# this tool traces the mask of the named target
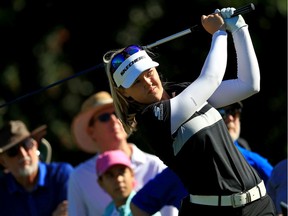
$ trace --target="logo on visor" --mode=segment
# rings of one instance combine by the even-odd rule
[[[133,65],[139,61],[147,57],[145,56],[141,56],[137,58],[132,61],[120,72],[121,76],[123,76],[126,71]]]

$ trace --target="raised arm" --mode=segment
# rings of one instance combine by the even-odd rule
[[[248,30],[248,26],[241,15],[231,18],[230,18],[233,13],[235,9],[233,8],[228,8],[220,10],[224,18],[227,30],[229,30],[232,34],[233,39],[237,57],[237,79],[224,80],[219,87],[209,99],[208,101],[216,108],[228,105],[235,102],[240,101],[249,97],[260,91],[260,71],[256,55],[250,35]]]
[[[213,34],[212,39],[210,50],[201,71],[199,77],[177,96],[170,100],[171,104],[171,133],[174,133],[177,128],[190,117],[192,116],[195,111],[202,107],[211,96],[218,87],[223,79],[226,68],[227,60],[227,33],[223,29],[223,25],[224,21],[218,13],[206,16],[202,16],[202,24],[205,29],[211,34]],[[215,33],[215,26],[218,29]]]

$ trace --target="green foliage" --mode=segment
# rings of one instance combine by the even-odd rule
[[[41,124],[48,124],[47,138],[52,145],[54,160],[67,160],[73,164],[79,163],[84,157],[73,157],[77,148],[71,135],[70,128],[73,117],[77,114],[84,99],[96,91],[109,89],[104,69],[100,67],[86,74],[64,82],[42,91],[38,90],[102,63],[102,56],[106,51],[135,43],[146,45],[200,23],[200,15],[212,13],[215,9],[229,6],[237,8],[251,2],[247,1],[209,1],[197,0],[192,2],[186,1],[175,1],[153,0],[120,2],[116,3],[109,1],[84,1],[75,3],[70,1],[33,1],[17,0],[0,2],[0,27],[1,31],[0,40],[0,102],[10,104],[0,109],[0,123],[9,119],[21,119],[26,121],[32,129]],[[245,101],[246,123],[243,131],[252,146],[274,163],[287,156],[287,91],[287,4],[286,0],[271,1],[254,1],[256,8],[255,12],[245,15],[258,57],[261,70],[261,93]],[[192,81],[198,76],[210,45],[210,36],[201,31],[180,38],[162,45],[154,51],[159,54],[157,60],[160,64],[161,72],[168,80],[187,81]],[[236,63],[231,56],[227,70],[235,70]],[[36,93],[19,100],[16,99],[32,92]],[[230,50],[232,57],[234,50]],[[257,106],[257,112],[253,111]],[[135,138],[137,142],[142,140]]]

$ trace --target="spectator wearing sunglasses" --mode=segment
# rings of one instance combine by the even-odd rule
[[[95,154],[93,157],[79,164],[72,173],[69,180],[68,198],[69,204],[69,216],[87,216],[102,215],[107,205],[112,201],[111,197],[95,182],[98,178],[95,169],[96,160],[100,154],[110,150],[121,150],[125,152],[131,160],[132,166],[137,184],[135,187],[136,192],[151,179],[167,167],[159,158],[154,155],[141,151],[135,144],[127,142],[128,136],[120,121],[116,116],[112,97],[107,91],[101,91],[92,95],[83,102],[80,112],[74,117],[71,127],[75,141],[79,148],[85,152]],[[160,210],[162,215],[167,216],[174,215],[178,215],[178,209],[172,206],[167,206]]]
[[[44,125],[36,129],[30,133],[24,123],[19,120],[12,120],[5,123],[0,130],[0,164],[4,167],[6,171],[0,179],[0,203],[1,215],[10,216],[20,216],[67,216],[68,211],[67,206],[67,189],[69,176],[73,168],[70,164],[63,162],[58,162],[46,163],[39,161],[38,147],[40,140],[46,133],[46,126]]]
[[[270,177],[273,170],[273,166],[269,163],[268,159],[264,157],[257,153],[250,150],[248,149],[251,149],[247,141],[244,139],[240,137],[241,127],[241,115],[243,107],[243,106],[242,102],[236,102],[236,103],[229,105],[219,109],[218,110],[222,117],[228,129],[229,133],[232,138],[234,143],[249,163],[258,173],[263,180],[265,184],[265,186],[267,182]]]
[[[247,98],[259,92],[260,88],[260,75],[258,62],[249,33],[247,24],[241,15],[232,17],[236,8],[224,8],[208,16],[204,15],[200,18],[204,29],[212,35],[210,49],[198,78],[190,83],[165,83],[161,81],[157,68],[160,64],[153,60],[153,54],[145,47],[133,45],[117,50],[108,51],[103,57],[106,73],[109,80],[110,88],[114,100],[115,110],[128,134],[135,132],[140,134],[164,163],[179,176],[189,194],[179,211],[179,215],[193,215],[193,212],[199,212],[203,215],[275,215],[275,210],[273,202],[267,193],[263,180],[248,162],[234,144],[231,138],[224,121],[216,108],[228,105]],[[237,78],[222,81],[227,66],[227,40],[229,31],[232,36],[237,56]]]
[[[103,216],[132,216],[130,207],[130,203],[132,198],[136,193],[134,189],[137,183],[135,179],[134,173],[130,159],[122,150],[111,150],[99,155],[97,159],[96,168],[96,172],[98,177],[97,181],[100,186],[104,191],[111,196],[112,200],[106,208]],[[158,211],[155,215],[154,213],[153,216],[159,216],[161,215]]]
[[[220,113],[225,122],[229,132],[234,142],[235,141],[237,140],[237,144],[243,148],[247,149],[248,150],[252,150],[250,145],[249,144],[244,138],[240,137],[241,128],[240,117],[242,112],[243,104],[242,102],[237,102],[235,103],[219,109],[218,110]],[[231,122],[230,118],[233,117],[232,121]],[[232,123],[235,122],[234,124]]]

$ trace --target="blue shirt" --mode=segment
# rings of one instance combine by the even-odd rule
[[[1,215],[10,216],[51,216],[53,211],[55,210],[59,203],[67,199],[67,185],[70,173],[74,169],[70,164],[66,163],[55,163],[46,164],[39,161],[39,176],[38,181],[35,187],[32,192],[28,192],[24,190],[22,186],[18,184],[12,174],[8,173],[3,175],[0,179],[0,203]]]
[[[132,216],[131,210],[130,208],[130,204],[132,197],[137,193],[134,191],[132,191],[127,199],[127,200],[125,204],[121,206],[117,209],[113,201],[111,201],[105,209],[103,216]]]
[[[267,192],[270,196],[274,202],[276,209],[278,214],[282,213],[285,215],[282,211],[282,209],[280,203],[283,202],[287,205],[288,204],[287,199],[287,192],[288,194],[287,185],[287,163],[288,163],[287,159],[283,159],[283,160],[277,163],[272,172],[271,176],[268,181],[266,186],[267,190]]]
[[[145,186],[139,190],[132,200],[133,204],[134,204],[139,208],[146,211],[147,213],[152,214],[154,213],[166,205],[172,205],[179,209],[181,205],[181,200],[188,195],[188,193],[180,179],[169,167],[165,169],[154,178],[147,182]]]
[[[239,150],[243,155],[248,162],[258,173],[263,180],[266,185],[268,179],[270,178],[273,168],[273,167],[268,161],[268,160],[257,153],[251,151],[244,148],[239,145],[237,141],[234,141],[235,144]]]
[[[136,193],[135,191],[132,191],[129,196],[125,204],[116,209],[116,207],[113,201],[110,202],[106,208],[104,213],[103,216],[133,216],[130,208],[130,204],[132,199]],[[159,216],[161,215],[158,211],[155,215],[154,213],[153,216]]]

